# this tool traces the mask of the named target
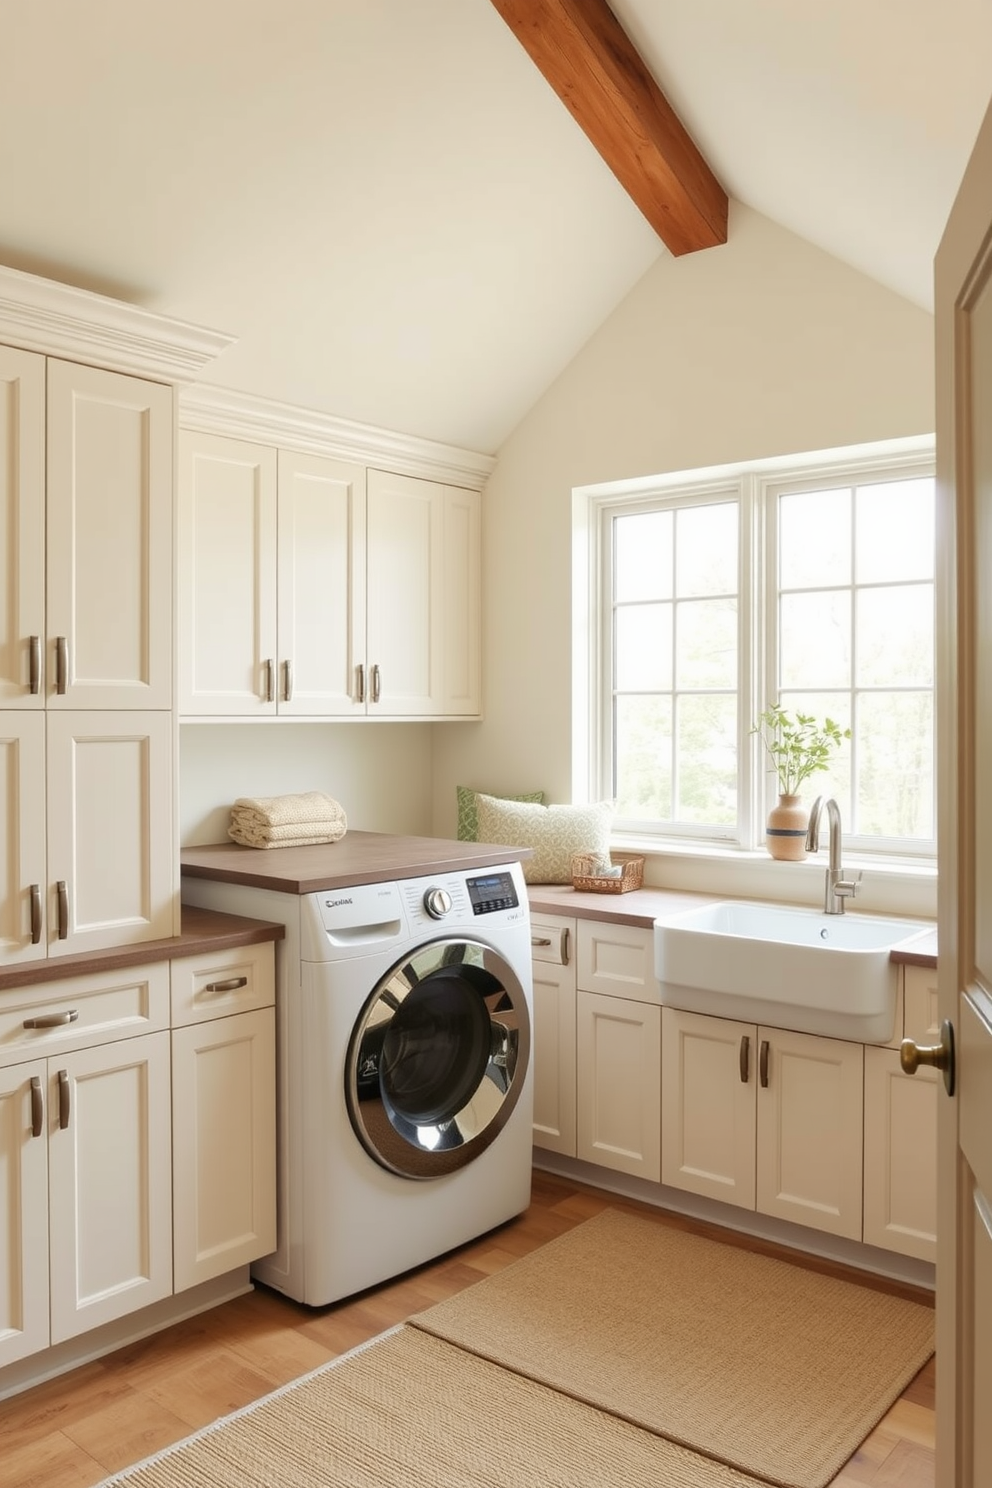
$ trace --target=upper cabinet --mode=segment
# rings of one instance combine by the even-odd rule
[[[171,386],[0,346],[0,706],[13,708],[170,710],[172,704],[172,491],[173,395]]]
[[[320,456],[199,432],[180,433],[180,711],[183,716],[430,719],[478,715],[480,707],[479,644],[480,499],[478,492]]]

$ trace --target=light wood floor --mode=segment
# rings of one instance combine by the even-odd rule
[[[532,1203],[526,1214],[440,1260],[352,1300],[313,1311],[262,1288],[0,1404],[0,1488],[86,1488],[357,1345],[414,1313],[496,1271],[606,1207],[623,1208],[775,1255],[776,1249],[544,1174],[535,1173]],[[934,1368],[932,1360],[834,1480],[834,1488],[934,1488]],[[804,1264],[836,1274],[860,1276],[812,1259]],[[909,1287],[878,1285],[918,1299],[926,1296]]]

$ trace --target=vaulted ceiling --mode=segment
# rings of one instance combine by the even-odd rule
[[[228,387],[483,451],[493,451],[635,282],[667,249],[498,11],[512,0],[175,0],[161,6],[117,0],[0,0],[5,79],[0,94],[0,261],[236,334],[209,377]],[[979,0],[611,0],[614,13],[723,190],[918,304],[929,307],[932,256],[992,88],[992,5]]]

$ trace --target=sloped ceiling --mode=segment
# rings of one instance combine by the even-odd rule
[[[239,340],[215,362],[208,380],[228,387],[491,453],[664,248],[487,0],[115,0],[0,0],[5,75],[0,95],[0,261],[235,334]],[[727,191],[920,305],[929,305],[932,256],[992,88],[992,6],[985,0],[831,0],[615,0],[614,10]]]

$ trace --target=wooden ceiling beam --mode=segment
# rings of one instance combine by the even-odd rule
[[[728,203],[725,193],[605,0],[490,0],[670,252],[676,256],[727,242]]]

